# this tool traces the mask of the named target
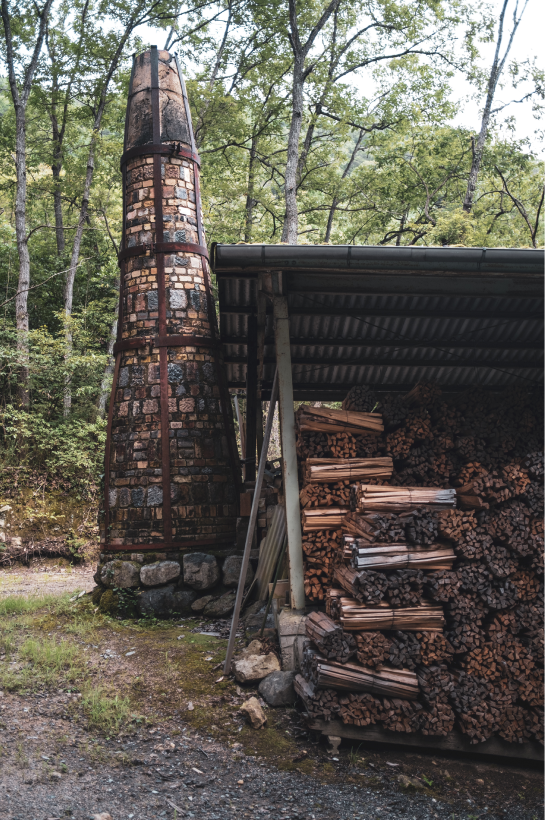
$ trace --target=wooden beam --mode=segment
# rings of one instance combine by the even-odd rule
[[[247,366],[246,375],[246,451],[245,455],[246,463],[246,481],[255,481],[256,473],[256,453],[257,439],[256,435],[257,423],[257,317],[253,315],[248,317],[248,341],[246,362]]]
[[[290,576],[291,605],[293,609],[303,610],[305,606],[302,541],[299,499],[299,491],[295,431],[291,358],[287,298],[277,294],[273,299],[277,367],[279,387],[279,406],[282,448],[283,485],[285,504]]]

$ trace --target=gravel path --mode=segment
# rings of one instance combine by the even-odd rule
[[[435,764],[450,767],[454,775],[454,788],[443,797],[403,791],[398,773],[406,769],[403,754],[388,757],[370,754],[371,768],[354,773],[363,782],[355,785],[347,752],[341,753],[339,762],[333,762],[329,783],[295,772],[278,771],[262,760],[244,756],[238,743],[230,747],[193,732],[181,721],[170,721],[159,729],[143,727],[120,740],[107,740],[87,732],[77,716],[76,700],[67,693],[25,697],[6,694],[0,698],[0,746],[3,750],[0,796],[0,817],[4,820],[46,820],[68,817],[85,820],[105,811],[115,820],[153,820],[157,818],[194,818],[198,820],[228,820],[248,817],[293,820],[428,820],[475,820],[479,818],[514,820],[535,820],[542,816],[540,796],[541,775],[539,771],[433,759]],[[498,772],[507,792],[498,791],[490,802],[485,795]],[[425,767],[434,769],[428,757]],[[410,773],[414,776],[414,754]]]
[[[90,591],[95,585],[92,577],[96,569],[91,566],[61,568],[50,559],[38,565],[35,561],[31,568],[23,568],[19,566],[0,570],[0,596],[19,595],[59,595],[80,590]]]

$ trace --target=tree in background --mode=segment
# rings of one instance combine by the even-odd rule
[[[30,285],[30,258],[28,244],[26,212],[27,204],[27,168],[26,163],[27,109],[40,54],[45,36],[47,23],[53,0],[46,0],[40,9],[35,3],[17,4],[16,11],[10,7],[7,0],[2,0],[1,4],[6,63],[8,72],[9,85],[15,113],[15,157],[17,188],[15,199],[15,228],[19,261],[19,270],[16,300],[17,349],[20,359],[19,374],[20,382],[18,394],[20,403],[23,407],[29,407],[28,380],[29,376],[28,319],[28,292]]]
[[[496,37],[494,58],[486,82],[486,94],[481,121],[480,129],[477,139],[471,136],[472,159],[463,206],[464,211],[469,213],[473,206],[476,188],[486,142],[492,117],[507,107],[508,103],[493,109],[494,100],[517,31],[529,1],[525,0],[520,9],[519,0],[515,0],[512,15],[512,24],[505,48],[502,55],[505,18],[510,0],[504,0],[500,13]],[[513,102],[523,102],[535,94],[543,97],[543,72],[528,64],[527,69],[524,73],[524,79],[532,79],[534,88],[521,99]],[[520,67],[515,64],[512,67],[512,74],[519,74]],[[480,81],[479,72],[472,71],[475,80]]]

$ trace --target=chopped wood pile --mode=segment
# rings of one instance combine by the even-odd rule
[[[310,716],[364,726],[378,724],[390,731],[444,737],[456,727],[475,744],[496,735],[511,743],[543,742],[544,639],[543,634],[543,405],[540,397],[513,390],[491,396],[477,391],[445,398],[436,385],[420,383],[407,396],[384,396],[360,386],[351,389],[340,411],[303,407],[297,413],[297,446],[301,472],[301,498],[306,595],[311,603],[324,605],[326,614],[314,611],[307,621],[308,648],[295,686]]]
[[[371,478],[389,478],[393,471],[393,463],[391,457],[381,458],[357,459],[359,458],[343,459],[336,458],[322,459],[310,458],[306,460],[304,468],[304,481],[309,484],[338,482],[347,480],[351,482]]]

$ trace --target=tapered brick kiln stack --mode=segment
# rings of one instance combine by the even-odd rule
[[[102,563],[114,553],[125,559],[138,552],[140,562],[169,557],[187,548],[210,550],[234,544],[240,472],[230,402],[224,377],[202,220],[199,183],[199,164],[183,77],[176,57],[154,47],[134,58],[127,109],[124,148],[122,160],[124,229],[120,254],[121,288],[114,380],[109,411],[105,467],[104,509],[101,523]]]

